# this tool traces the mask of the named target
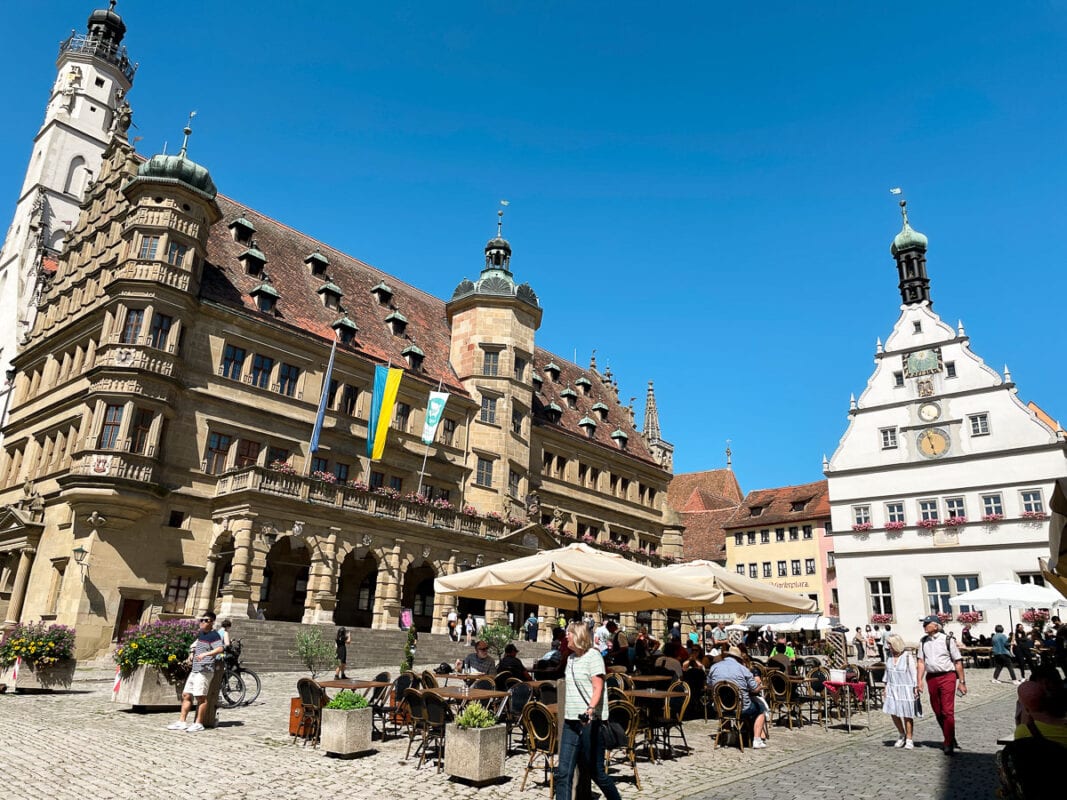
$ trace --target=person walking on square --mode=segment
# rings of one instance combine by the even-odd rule
[[[191,646],[191,670],[182,691],[182,700],[179,719],[166,727],[171,730],[179,730],[189,732],[199,732],[205,729],[204,722],[207,706],[207,697],[216,666],[216,656],[222,655],[224,648],[222,636],[213,627],[216,617],[215,612],[207,611],[199,619],[199,631],[198,636]],[[195,702],[197,709],[193,723],[187,724],[187,717]]]
[[[930,615],[921,620],[925,633],[919,644],[917,677],[915,693],[917,698],[922,694],[924,677],[930,692],[930,704],[943,733],[942,751],[950,756],[959,747],[956,739],[954,710],[956,691],[963,697],[967,692],[962,656],[954,639],[947,637],[943,631],[938,616]]]
[[[917,676],[917,663],[912,654],[906,650],[904,641],[899,634],[891,634],[887,640],[885,683],[883,712],[890,715],[897,729],[899,736],[894,746],[898,748],[913,749],[913,720],[915,716]]]
[[[1004,632],[1003,626],[998,624],[994,627],[995,632],[992,638],[992,655],[995,666],[992,682],[998,684],[1003,682],[998,679],[1003,669],[1007,667],[1012,684],[1018,685],[1021,681],[1016,678],[1012,664],[1012,655],[1010,651],[1009,638]]]
[[[857,627],[853,639],[853,645],[855,649],[856,657],[856,661],[862,661],[865,653],[865,637],[861,627]]]
[[[470,647],[475,631],[475,622],[472,615],[468,614],[464,621],[464,629],[466,640],[466,644]]]
[[[339,627],[336,634],[335,644],[336,646],[336,659],[338,664],[335,670],[335,679],[347,679],[345,672],[347,664],[347,646],[351,641],[351,635],[345,627]]]

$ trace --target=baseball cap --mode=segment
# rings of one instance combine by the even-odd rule
[[[518,652],[517,647],[513,643],[509,643],[504,650],[505,654],[517,654]]]
[[[935,615],[929,615],[919,620],[924,626],[931,623],[941,624],[941,621],[939,617]]]

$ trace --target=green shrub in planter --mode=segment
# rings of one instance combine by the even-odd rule
[[[324,707],[328,709],[347,711],[365,708],[369,707],[369,701],[363,696],[349,690],[342,690]]]
[[[474,729],[482,729],[491,727],[497,724],[497,719],[491,712],[482,706],[480,702],[475,701],[466,705],[462,712],[456,717],[455,723],[459,728]]]

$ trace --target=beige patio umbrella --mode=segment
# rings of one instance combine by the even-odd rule
[[[669,575],[618,555],[602,551],[577,542],[562,548],[437,578],[434,582],[434,593],[490,600],[513,601],[582,611],[584,606],[595,606],[606,612],[636,611],[662,608],[693,608],[717,603],[722,598],[722,590],[710,583],[702,583]]]
[[[809,613],[817,610],[817,603],[809,598],[768,585],[728,570],[713,561],[695,560],[659,568],[657,571],[675,580],[685,580],[719,588],[723,591],[722,602],[706,604],[715,613],[732,613],[736,614],[766,612],[788,612]],[[682,608],[692,608],[691,604]]]

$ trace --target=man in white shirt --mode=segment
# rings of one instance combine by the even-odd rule
[[[930,691],[930,705],[943,732],[943,752],[949,756],[959,747],[955,734],[954,700],[957,692],[961,697],[967,693],[962,656],[954,639],[946,636],[936,615],[930,615],[921,620],[926,634],[919,642],[916,693],[917,698],[922,693],[924,676]]]

